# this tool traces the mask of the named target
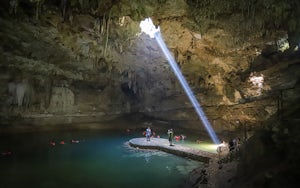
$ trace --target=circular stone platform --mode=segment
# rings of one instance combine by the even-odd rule
[[[176,155],[183,157],[185,157],[203,162],[208,163],[211,158],[217,157],[217,154],[204,151],[190,148],[185,146],[173,144],[172,146],[169,145],[169,141],[167,139],[157,138],[153,138],[152,137],[150,141],[147,141],[145,137],[141,138],[136,138],[129,140],[129,145],[136,148],[147,149],[155,149],[159,150]]]

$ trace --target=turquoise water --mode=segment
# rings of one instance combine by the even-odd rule
[[[70,187],[75,188],[106,187],[110,188],[119,187],[129,187],[133,188],[138,187],[157,187],[181,187],[188,172],[202,164],[196,161],[186,159],[162,152],[147,150],[138,150],[128,147],[126,141],[137,136],[140,137],[140,134],[115,132],[91,131],[79,132],[54,132],[7,134],[0,134],[0,164],[1,168],[0,175],[0,188],[8,188],[24,187],[37,188]],[[56,146],[49,146],[52,139],[56,142]],[[80,141],[78,143],[71,143],[72,139]],[[12,155],[5,155],[6,151],[11,151]],[[65,141],[64,145],[58,144],[61,140]]]

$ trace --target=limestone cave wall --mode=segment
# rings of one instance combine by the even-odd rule
[[[296,51],[299,32],[299,5],[298,1],[271,0],[262,2],[252,1],[198,1],[194,0],[118,1],[79,1],[75,0],[59,1],[46,1],[13,0],[1,2],[0,35],[1,40],[0,57],[1,76],[0,81],[1,120],[2,124],[11,124],[17,119],[24,123],[43,124],[87,123],[111,119],[125,114],[142,113],[153,118],[170,121],[191,128],[201,128],[201,124],[185,94],[154,39],[140,32],[139,23],[144,18],[151,17],[156,25],[159,25],[164,39],[213,126],[218,132],[250,129],[258,127],[281,110],[287,108],[297,109],[298,105],[292,103],[299,99],[299,58]]]

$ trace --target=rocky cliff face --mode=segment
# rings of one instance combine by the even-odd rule
[[[139,24],[142,19],[149,16],[153,18],[155,24],[159,25],[164,39],[212,124],[217,131],[242,130],[247,127],[258,126],[291,102],[298,99],[299,75],[299,57],[291,49],[295,48],[295,41],[299,24],[295,18],[299,11],[291,9],[292,4],[298,5],[298,2],[272,1],[262,4],[252,1],[234,1],[230,3],[210,1],[177,0],[140,1],[32,1],[23,0],[2,3],[1,28],[0,32],[1,40],[1,79],[1,122],[10,124],[15,117],[32,122],[62,124],[60,123],[95,122],[126,114],[139,112],[155,118],[183,122],[184,126],[198,128],[199,120],[155,40],[140,32]],[[257,7],[264,8],[266,14]],[[288,43],[290,48],[286,51]]]

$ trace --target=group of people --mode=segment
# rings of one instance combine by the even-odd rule
[[[240,147],[241,143],[241,140],[238,136],[237,138],[231,139],[229,140],[228,144],[224,141],[222,141],[222,143],[218,145],[217,150],[217,151],[219,155],[225,151],[229,151],[229,153],[233,153],[234,151],[238,151]]]
[[[227,145],[229,150],[229,152],[238,151],[241,143],[241,140],[238,136],[237,138],[231,139],[230,140],[228,144],[228,145],[223,140],[222,143],[217,147],[217,151],[219,154],[223,152],[224,148],[225,149]],[[185,140],[186,136],[184,135],[174,136],[174,132],[172,128],[170,129],[168,129],[167,133],[170,146],[173,146],[173,139],[175,139],[177,141],[181,140]],[[146,132],[145,130],[143,134],[146,136],[146,140],[149,141],[150,141],[150,138],[155,136],[155,132],[152,132],[150,127],[147,127]],[[202,141],[198,140],[195,142],[199,143]],[[159,138],[160,138],[160,136],[156,136]]]
[[[1,152],[1,155],[0,156],[5,157],[13,155],[12,154],[12,152],[10,151],[5,151]]]
[[[167,133],[170,146],[173,146],[173,139],[175,139],[177,141],[181,140],[185,140],[186,136],[184,135],[174,136],[174,132],[173,129],[168,129]],[[155,132],[152,132],[150,127],[147,127],[146,132],[145,130],[143,134],[146,136],[146,140],[149,141],[150,141],[150,138],[155,136]],[[157,137],[158,138],[160,138],[159,134]]]
[[[71,139],[70,142],[73,143],[79,143],[80,141],[79,140]],[[50,140],[50,146],[56,146],[56,142],[52,140],[51,142]],[[57,142],[61,145],[65,145],[67,143],[63,140],[59,141],[61,142]]]

